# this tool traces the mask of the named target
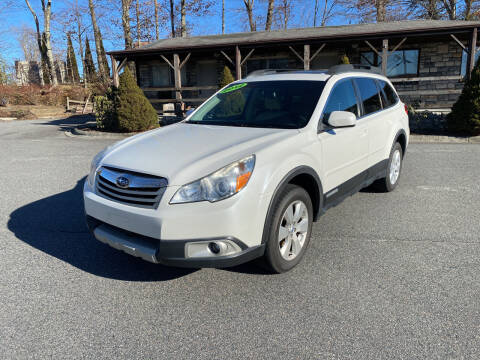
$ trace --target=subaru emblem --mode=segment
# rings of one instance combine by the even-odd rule
[[[128,188],[129,186],[129,179],[123,176],[121,176],[116,179],[116,184],[121,188]]]

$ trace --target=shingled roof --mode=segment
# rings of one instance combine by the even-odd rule
[[[446,20],[417,20],[413,21],[402,21],[336,26],[330,26],[310,28],[301,28],[273,31],[264,31],[237,33],[218,35],[199,36],[180,38],[182,37],[163,39],[135,49],[108,52],[113,55],[124,55],[140,53],[150,53],[177,50],[188,50],[198,48],[218,48],[235,45],[241,46],[269,44],[285,42],[295,42],[313,40],[322,40],[347,39],[367,37],[372,38],[388,35],[429,34],[448,32],[456,33],[470,30],[476,27],[480,27],[480,21]]]

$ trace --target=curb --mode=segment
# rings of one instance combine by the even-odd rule
[[[412,143],[445,143],[460,144],[464,144],[473,143],[480,144],[480,136],[472,137],[445,136],[439,135],[421,135],[411,134],[409,142]]]
[[[88,131],[82,130],[77,127],[73,127],[70,131],[65,131],[69,133],[67,136],[76,136],[88,138],[109,139],[122,139],[137,134],[136,132],[126,133],[115,133],[98,131],[92,130]]]

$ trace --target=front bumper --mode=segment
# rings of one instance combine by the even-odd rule
[[[109,245],[117,249],[150,262],[172,266],[184,267],[203,268],[212,267],[219,268],[235,266],[252,260],[263,255],[264,251],[264,244],[252,247],[248,247],[240,241],[232,237],[224,238],[236,243],[243,250],[233,255],[221,256],[212,256],[201,258],[186,258],[185,244],[195,242],[204,242],[207,240],[222,240],[220,239],[197,239],[168,241],[152,238],[127,231],[102,222],[92,217],[87,215],[87,224],[90,230],[96,239]]]

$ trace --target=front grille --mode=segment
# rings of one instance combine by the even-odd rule
[[[134,206],[149,208],[157,208],[162,196],[165,191],[168,184],[167,179],[161,177],[103,166],[97,173],[96,180],[96,189],[98,194],[107,199]],[[118,180],[119,178],[128,184],[123,183]]]

